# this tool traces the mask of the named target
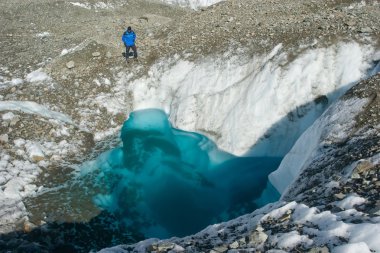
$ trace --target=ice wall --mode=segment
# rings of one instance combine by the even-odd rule
[[[147,237],[155,237],[164,238],[172,236],[182,236],[194,233],[212,223],[230,219],[251,211],[280,196],[277,192],[256,203],[253,201],[258,198],[266,186],[268,174],[279,166],[280,158],[268,157],[243,158],[234,156],[217,149],[216,145],[206,137],[196,133],[182,131],[171,127],[166,114],[162,111],[157,109],[148,109],[133,112],[123,126],[121,135],[123,146],[101,156],[97,162],[101,170],[97,177],[101,188],[107,191],[103,194],[99,194],[95,199],[96,204],[114,214],[121,222],[127,231],[137,230]]]
[[[349,100],[339,101],[329,108],[311,127],[307,129],[297,141],[289,153],[285,156],[278,169],[269,175],[269,180],[280,193],[284,193],[289,185],[296,179],[301,171],[305,169],[320,152],[320,147],[324,145],[324,143],[338,142],[346,139],[352,128],[355,123],[354,119],[357,115],[367,103],[367,99],[351,99]]]
[[[194,63],[178,57],[169,61],[160,62],[150,69],[148,77],[136,80],[125,85],[126,81],[120,81],[119,96],[125,96],[125,88],[133,97],[133,109],[160,108],[168,113],[174,126],[186,130],[204,133],[216,142],[220,148],[236,155],[261,155],[282,156],[286,154],[303,131],[326,109],[328,105],[347,90],[357,81],[366,76],[372,60],[374,48],[353,43],[340,43],[327,48],[308,49],[297,53],[297,57],[290,58],[281,45],[276,46],[271,52],[248,59],[227,54],[219,59],[207,59]]]

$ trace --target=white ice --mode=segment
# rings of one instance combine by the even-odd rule
[[[332,250],[332,253],[371,253],[370,249],[368,247],[365,243],[361,242],[357,243],[352,243],[343,245],[336,247]]]
[[[346,138],[355,122],[354,119],[367,103],[367,99],[360,99],[354,98],[343,101],[339,101],[328,109],[311,127],[307,129],[297,141],[289,153],[285,156],[278,169],[269,175],[270,181],[280,193],[284,193],[287,187],[296,179],[300,172],[308,166],[311,162],[313,157],[316,157],[320,151],[319,147],[323,146],[325,143],[342,141]]]
[[[0,101],[0,111],[7,111],[5,110],[13,111],[20,111],[25,113],[34,114],[47,118],[51,119],[55,119],[62,122],[72,124],[74,124],[70,117],[62,113],[49,110],[47,107],[31,101]]]
[[[126,101],[128,92],[133,95],[133,110],[155,107],[163,109],[170,115],[170,119],[174,126],[185,130],[203,132],[214,140],[220,148],[237,155],[267,155],[278,156],[285,155],[299,136],[323,111],[323,104],[315,105],[314,100],[326,94],[326,103],[334,100],[367,74],[373,55],[373,48],[353,43],[342,43],[330,47],[307,50],[294,60],[289,60],[288,55],[279,44],[270,53],[243,60],[239,56],[215,59],[206,59],[196,63],[176,58],[158,63],[151,68],[147,77],[130,82],[120,82],[115,89],[114,101]]]
[[[45,38],[50,36],[52,35],[48,32],[44,32],[36,34],[37,37],[41,38]]]
[[[178,5],[184,7],[189,7],[193,9],[197,9],[201,7],[206,7],[222,1],[224,0],[158,0],[165,3],[170,4]]]
[[[115,7],[112,3],[108,3],[100,1],[93,4],[87,3],[88,2],[83,3],[77,2],[70,2],[70,4],[71,4],[78,7],[84,8],[89,10],[92,9],[113,9]]]
[[[41,82],[47,80],[51,79],[50,78],[47,74],[40,69],[39,69],[27,74],[26,79],[26,81],[31,82]]]
[[[348,196],[342,200],[335,203],[335,205],[339,207],[344,210],[351,209],[355,206],[358,205],[360,205],[366,202],[366,199],[363,198],[358,196],[352,195],[350,195]]]
[[[312,245],[313,241],[306,236],[305,235],[301,235],[296,231],[291,231],[293,232],[285,233],[281,233],[277,234],[272,238],[271,242],[277,244],[278,247],[282,249],[291,249],[298,245],[301,245],[308,246]]]

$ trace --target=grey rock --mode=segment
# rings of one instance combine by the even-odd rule
[[[356,23],[354,20],[349,20],[345,22],[345,25],[349,26],[353,26],[357,24]]]
[[[260,231],[256,231],[252,233],[251,233],[248,238],[248,245],[250,246],[257,247],[261,245],[268,239],[268,235],[265,233]]]
[[[330,252],[328,248],[326,246],[324,247],[318,247],[310,249],[307,253],[328,253]]]
[[[361,173],[367,172],[368,171],[375,166],[372,163],[368,161],[363,161],[359,163],[358,164],[354,170],[354,172],[356,172],[360,174]]]
[[[68,61],[70,62],[66,63],[66,67],[69,69],[71,69],[75,67],[75,62],[73,61]]]
[[[372,33],[372,29],[369,27],[363,27],[365,28],[361,28],[359,32],[364,33]]]
[[[0,135],[0,143],[8,143],[9,139],[8,134],[4,134]]]
[[[221,246],[219,246],[214,248],[209,252],[212,253],[222,253],[227,252],[228,249],[229,248],[223,245]]]
[[[335,197],[340,200],[343,200],[341,199],[345,198],[346,195],[342,193],[337,193],[339,194],[334,194],[334,198]]]
[[[98,57],[102,54],[99,52],[93,52],[92,55],[94,57]]]
[[[10,122],[10,126],[14,126],[15,125],[20,121],[20,117],[18,115],[14,117],[13,117]]]
[[[166,242],[158,245],[157,246],[157,250],[160,252],[170,250],[174,248],[175,246],[175,244],[174,243]]]
[[[370,210],[369,213],[377,216],[380,216],[380,200],[376,201],[375,207]]]
[[[234,242],[229,245],[229,248],[233,249],[237,249],[239,246],[239,242],[237,241]]]

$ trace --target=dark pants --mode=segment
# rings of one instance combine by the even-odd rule
[[[131,46],[124,45],[126,46],[126,57],[128,60],[129,56],[129,52],[131,48],[132,48],[134,56],[134,58],[137,58],[137,49],[135,45]]]

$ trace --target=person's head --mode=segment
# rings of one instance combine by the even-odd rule
[[[128,26],[127,31],[130,32],[132,31],[131,26]]]

